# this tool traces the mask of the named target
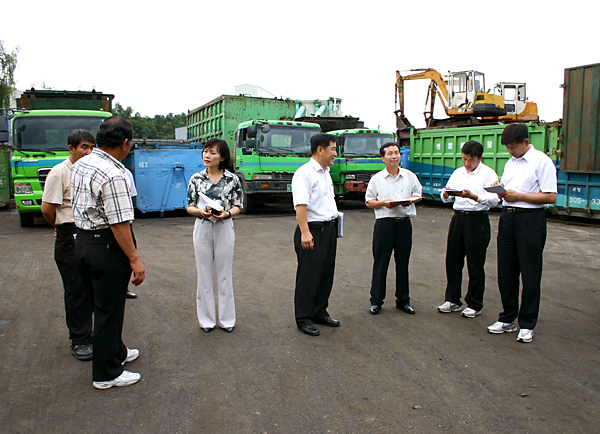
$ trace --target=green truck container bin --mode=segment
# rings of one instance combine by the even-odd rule
[[[588,65],[565,69],[564,82],[563,125],[563,156],[561,160],[561,171],[594,174],[600,174],[600,63]]]
[[[17,99],[17,107],[24,110],[70,109],[75,110],[90,110],[110,112],[112,109],[112,102],[114,95],[94,91],[38,90],[32,89],[22,93],[21,97]]]
[[[411,147],[410,168],[419,178],[423,186],[423,198],[439,199],[440,191],[445,186],[454,170],[462,166],[462,145],[469,140],[475,140],[481,143],[484,149],[483,163],[494,169],[500,178],[503,172],[505,163],[511,158],[505,146],[501,144],[501,136],[505,125],[483,126],[459,128],[412,130],[410,138]],[[557,163],[559,123],[545,124],[528,123],[530,143],[537,149],[548,154]]]
[[[295,113],[295,102],[291,100],[274,99],[242,96],[222,95],[202,106],[188,112],[187,119],[188,140],[203,142],[213,138],[218,138],[226,141],[233,153],[236,129],[239,124],[245,121],[256,119],[285,120],[293,120]]]

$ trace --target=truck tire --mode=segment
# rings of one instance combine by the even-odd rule
[[[34,213],[19,213],[20,222],[20,226],[24,228],[29,227],[33,227],[35,223],[34,217]]]
[[[239,178],[241,183],[242,199],[243,205],[240,211],[241,214],[251,214],[254,210],[256,203],[256,199],[253,194],[247,194],[245,189],[243,179]]]

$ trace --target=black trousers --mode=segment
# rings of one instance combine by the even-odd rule
[[[545,209],[536,209],[531,212],[521,213],[509,213],[503,210],[500,217],[497,240],[498,262],[498,281],[502,304],[504,310],[499,316],[499,321],[509,323],[518,318],[520,328],[533,329],[537,323],[539,310],[543,261],[543,254],[547,233]],[[519,309],[519,277],[522,281],[521,305]]]
[[[410,220],[399,222],[383,219],[377,219],[374,226],[373,239],[373,255],[374,259],[370,297],[371,305],[383,305],[386,294],[386,282],[388,269],[393,250],[396,267],[396,302],[398,306],[404,306],[410,303],[409,288],[409,262],[412,245],[412,226]]]
[[[92,323],[93,301],[91,296],[84,286],[80,272],[75,259],[75,240],[73,235],[78,231],[73,222],[56,226],[56,236],[54,257],[63,282],[66,323],[69,331],[69,337],[73,345],[89,344],[92,331]]]
[[[295,315],[297,325],[312,324],[314,319],[321,319],[329,316],[327,311],[328,303],[333,284],[337,243],[337,228],[334,224],[320,228],[311,228],[310,231],[314,239],[314,250],[306,250],[301,247],[301,232],[297,226],[294,236],[294,244],[298,262],[295,291]]]
[[[449,229],[447,241],[446,262],[447,285],[444,300],[461,305],[462,277],[465,255],[467,259],[467,266],[469,277],[468,289],[465,299],[467,306],[477,311],[482,310],[485,287],[485,273],[484,269],[487,250],[491,237],[491,230],[488,213],[484,212],[466,215],[455,213],[452,218]]]
[[[75,250],[77,262],[86,288],[93,295],[94,303],[94,343],[92,364],[93,374],[93,381],[108,381],[120,376],[123,370],[122,363],[127,355],[127,349],[122,340],[122,333],[127,289],[132,270],[129,260],[118,244],[109,228],[92,231],[78,229]]]

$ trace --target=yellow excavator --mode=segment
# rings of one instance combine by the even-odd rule
[[[395,111],[397,118],[397,126],[399,130],[413,127],[404,114],[404,81],[410,80],[429,79],[430,83],[426,101],[426,108],[424,114],[427,127],[452,127],[496,122],[500,119],[505,122],[517,120],[514,115],[508,112],[502,95],[490,94],[489,90],[485,92],[485,78],[483,73],[474,70],[455,72],[450,72],[445,78],[433,68],[410,70],[410,74],[403,76],[400,71],[396,71],[396,103],[399,108]],[[441,100],[448,119],[436,119],[433,116],[436,98]],[[509,87],[501,87],[503,92],[508,93]]]

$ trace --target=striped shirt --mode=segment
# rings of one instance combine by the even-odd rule
[[[72,202],[74,222],[78,228],[86,230],[94,230],[107,228],[111,225],[134,220],[134,211],[125,174],[125,167],[115,158],[98,148],[94,148],[91,154],[80,159],[73,165],[71,180]]]
[[[422,197],[422,187],[416,175],[412,172],[403,168],[399,168],[399,174],[395,179],[385,168],[374,175],[369,182],[365,196],[365,202],[373,200],[387,200],[398,201],[413,196]],[[376,219],[394,217],[416,217],[416,208],[414,204],[405,207],[400,205],[396,207],[389,209],[383,206],[374,210]]]

